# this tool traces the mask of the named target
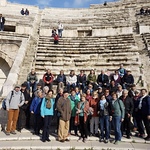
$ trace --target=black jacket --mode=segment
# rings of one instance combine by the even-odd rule
[[[5,24],[5,19],[6,18],[2,17],[2,23]],[[0,18],[0,24],[1,22],[1,16]]]
[[[77,82],[80,83],[86,83],[86,77],[85,73],[82,77],[80,74],[77,76]]]
[[[109,83],[109,79],[107,75],[105,73],[102,81],[102,74],[98,75],[97,81],[98,85],[100,83],[102,83],[103,86],[106,82],[107,85]]]
[[[123,96],[122,96],[118,99],[122,100],[125,106],[125,114],[129,114],[132,115],[133,114],[134,106],[132,98],[131,99],[128,95],[123,101]]]

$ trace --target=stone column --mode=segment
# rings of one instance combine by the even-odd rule
[[[0,0],[0,6],[6,6],[7,2],[7,0]]]

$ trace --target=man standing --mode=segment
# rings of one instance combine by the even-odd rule
[[[62,36],[63,26],[64,25],[60,23],[62,22],[58,22],[58,35],[61,39]]]
[[[4,30],[5,18],[1,16],[3,15],[1,13],[0,15],[0,31],[3,31]]]
[[[125,115],[124,122],[122,124],[122,134],[123,136],[123,131],[126,130],[126,134],[128,139],[130,139],[130,129],[131,127],[130,126],[132,113],[133,113],[134,106],[132,98],[131,99],[128,95],[128,90],[124,89],[123,91],[123,95],[118,99],[121,99],[123,101],[125,108]]]
[[[11,91],[8,95],[6,99],[6,108],[8,112],[8,120],[7,124],[6,135],[10,135],[10,133],[12,134],[16,134],[15,129],[16,131],[16,126],[18,118],[19,112],[19,107],[20,107],[24,104],[24,100],[25,100],[24,96],[20,90],[20,86],[16,85],[13,91]]]
[[[139,100],[138,107],[138,112],[139,110],[138,114],[139,112],[137,123],[139,131],[141,135],[144,134],[144,130],[142,124],[143,121],[146,130],[147,136],[145,139],[145,140],[150,141],[150,96],[148,96],[147,91],[146,89],[141,89],[141,96]]]
[[[71,117],[71,105],[70,101],[68,97],[69,96],[67,91],[64,91],[63,94],[63,96],[59,98],[57,104],[57,108],[58,112],[60,112],[59,126],[58,133],[58,140],[61,142],[68,141],[70,140],[66,137],[68,137],[69,127],[69,121]]]

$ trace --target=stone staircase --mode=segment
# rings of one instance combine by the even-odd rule
[[[41,78],[44,73],[45,69],[49,68],[51,69],[53,73],[57,75],[62,68],[65,72],[67,74],[73,69],[77,73],[82,69],[86,71],[88,73],[90,69],[95,69],[98,74],[101,69],[108,69],[109,71],[113,71],[118,68],[120,63],[124,64],[126,68],[130,68],[135,74],[136,75],[140,71],[136,68],[138,68],[140,64],[138,47],[137,47],[133,37],[133,35],[121,35],[117,36],[97,37],[90,37],[64,38],[60,39],[59,44],[60,45],[54,45],[53,43],[53,39],[49,37],[40,37],[39,40],[37,52],[36,56],[35,69]]]
[[[33,31],[30,36],[29,38],[28,47],[26,53],[26,55],[22,64],[22,65],[19,76],[18,80],[18,84],[20,84],[24,82],[25,81],[26,81],[27,76],[31,69],[32,68],[34,68],[34,61],[36,53],[37,48],[37,44],[39,37],[39,32],[38,32],[40,27],[41,13],[41,11],[39,11],[39,12],[36,16],[34,22],[34,27]]]

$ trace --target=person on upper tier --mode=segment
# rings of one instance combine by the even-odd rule
[[[109,86],[109,79],[107,75],[105,74],[104,70],[101,70],[101,74],[98,75],[97,81],[98,85],[104,88],[108,88]]]
[[[123,78],[126,73],[126,69],[124,68],[123,64],[120,64],[120,68],[118,70],[121,80],[121,85],[123,85]]]
[[[37,75],[34,69],[33,68],[29,74],[28,74],[27,78],[27,82],[28,86],[27,88],[30,92],[30,87],[32,87],[32,92],[36,90],[37,83],[38,79]]]
[[[2,15],[1,13],[0,16],[0,31],[3,31],[4,29],[5,19]]]
[[[24,8],[22,8],[21,12],[20,10],[21,15],[24,15],[25,13]]]
[[[63,26],[63,25],[59,20],[58,25],[58,35],[61,39],[62,38]]]
[[[140,15],[144,15],[145,10],[144,9],[142,6],[140,10]]]
[[[59,37],[57,33],[54,35],[54,44],[59,44]]]
[[[66,77],[66,80],[67,90],[69,93],[71,88],[75,89],[75,88],[77,84],[77,75],[76,77],[75,72],[76,71],[72,70],[70,71],[70,75]]]
[[[43,75],[43,80],[45,84],[45,86],[48,86],[51,91],[52,89],[54,77],[53,74],[52,74],[50,69],[46,70],[48,71]]]

